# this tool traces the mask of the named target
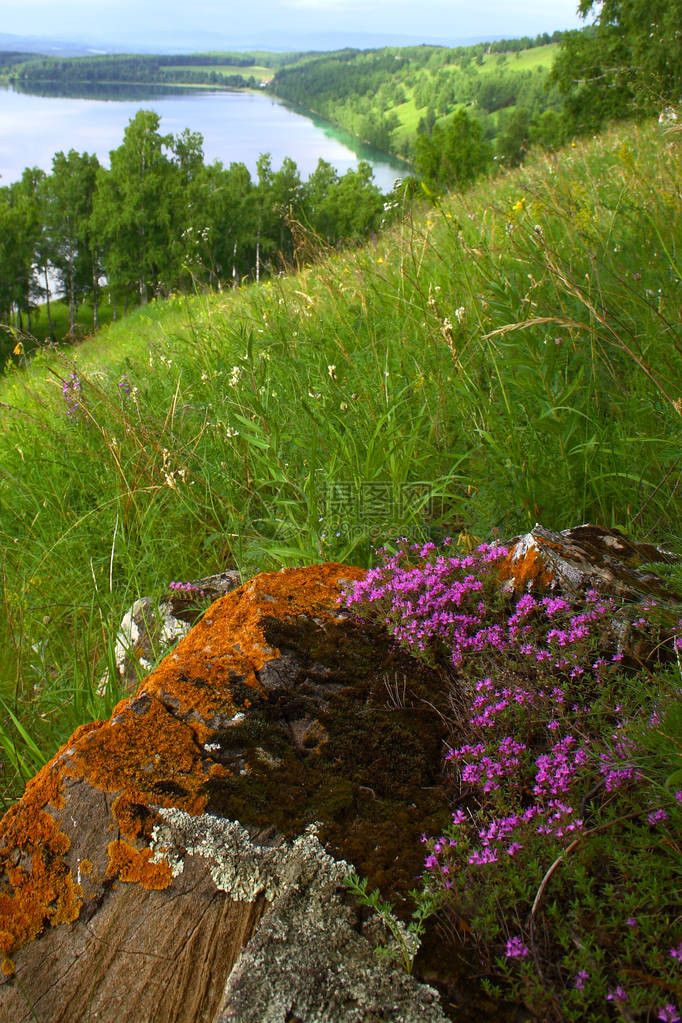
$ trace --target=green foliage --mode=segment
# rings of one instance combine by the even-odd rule
[[[581,0],[579,9],[583,17],[595,13],[595,23],[586,30],[566,33],[552,74],[566,98],[566,110],[577,128],[592,131],[607,119],[658,112],[668,104],[678,103],[682,89],[682,0],[607,0],[598,6],[593,0]]]
[[[359,240],[365,237],[380,220],[384,205],[384,196],[372,182],[371,168],[366,162],[360,162],[357,171],[350,171],[340,178],[331,165],[321,159],[315,171],[304,185],[302,209],[306,224],[318,237],[334,245],[344,241]]]
[[[415,145],[415,168],[430,188],[440,189],[462,188],[471,182],[485,171],[491,158],[490,146],[483,140],[480,124],[463,110],[459,110],[445,121],[438,122],[430,135],[419,135]]]
[[[504,129],[498,136],[496,140],[496,153],[501,162],[508,166],[517,166],[522,163],[529,148],[531,131],[530,126],[530,116],[527,110],[521,107],[514,110],[509,116],[504,119]]]
[[[69,307],[69,334],[73,336],[77,301],[89,293],[97,303],[101,269],[98,256],[98,246],[90,224],[99,163],[96,157],[71,151],[66,155],[61,151],[53,157],[52,173],[42,181],[41,205],[43,236],[39,247],[40,263],[46,277],[48,264],[57,272],[63,292],[67,296]],[[50,309],[48,300],[47,310],[49,319]]]
[[[30,310],[34,296],[33,267],[36,249],[39,243],[41,232],[40,189],[44,173],[37,168],[26,168],[20,181],[0,189],[0,318],[8,317],[11,309],[15,307],[22,311]],[[23,321],[19,317],[18,328],[23,329]]]
[[[0,318],[13,328],[0,348],[0,368],[21,339],[17,356],[26,357],[37,345],[30,331],[38,313],[37,301],[45,297],[46,326],[39,324],[35,335],[51,339],[75,336],[79,310],[87,301],[95,330],[99,324],[102,277],[106,277],[106,292],[115,320],[118,306],[134,305],[171,292],[239,283],[246,278],[283,270],[299,257],[299,249],[312,250],[304,235],[312,231],[317,247],[357,242],[385,220],[384,198],[373,182],[370,166],[361,161],[357,169],[341,177],[322,168],[305,185],[293,160],[286,158],[278,170],[273,170],[268,153],[259,158],[255,183],[244,164],[204,164],[202,136],[186,130],[176,137],[160,134],[158,114],[141,109],[127,126],[122,144],[111,153],[111,169],[100,167],[95,157],[74,152],[56,154],[50,176],[35,169],[25,171],[22,181],[0,191]],[[49,297],[50,271],[69,305],[68,330],[63,329]]]
[[[165,285],[167,289],[176,271],[172,261],[174,235],[183,229],[183,220],[178,218],[178,172],[182,170],[181,162],[172,160],[167,151],[173,149],[173,136],[159,134],[160,117],[154,112],[140,110],[125,129],[123,144],[111,153],[111,167],[109,171],[101,170],[93,206],[93,226],[105,252],[104,268],[112,289],[135,287],[145,299],[148,293],[155,294]],[[187,162],[186,144],[179,152]]]
[[[441,897],[436,893],[418,889],[409,894],[417,904],[407,925],[397,918],[391,905],[383,900],[378,888],[369,893],[367,879],[351,873],[345,882],[350,893],[356,898],[360,905],[373,909],[393,939],[392,945],[378,947],[377,952],[393,958],[397,957],[408,974],[412,973],[414,962],[426,929],[426,922],[437,910],[442,901]]]

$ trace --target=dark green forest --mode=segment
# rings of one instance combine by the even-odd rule
[[[259,81],[247,72],[257,62],[253,56],[244,54],[186,55],[109,55],[60,59],[50,58],[32,59],[15,68],[10,80],[19,87],[58,82],[63,84],[116,82],[125,83],[211,84],[226,87],[256,87]],[[205,67],[208,63],[214,67],[210,71]]]

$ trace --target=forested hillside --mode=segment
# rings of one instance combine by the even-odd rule
[[[251,53],[155,54],[109,54],[94,56],[66,58],[39,57],[34,54],[14,54],[11,61],[0,62],[0,71],[4,70],[4,76],[17,87],[35,88],[47,83],[58,83],[65,85],[107,83],[147,83],[205,85],[233,88],[256,86],[284,60],[295,60],[299,55],[286,55],[255,52]]]
[[[528,134],[532,122],[536,140],[557,143],[561,138],[553,117],[543,117],[546,111],[559,112],[562,103],[558,92],[549,88],[548,76],[561,34],[550,36],[452,48],[427,46],[391,48],[375,51],[346,51],[318,56],[294,66],[285,66],[276,72],[270,89],[278,95],[300,106],[310,108],[378,147],[413,159],[416,134],[430,131],[438,120],[466,106],[476,110],[484,138],[510,137],[520,111]]]

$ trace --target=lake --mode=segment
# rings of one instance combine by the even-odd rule
[[[7,87],[0,88],[0,185],[18,181],[25,166],[37,166],[49,172],[55,151],[93,152],[108,166],[110,151],[120,145],[126,125],[139,109],[152,109],[161,117],[160,132],[178,134],[187,128],[203,135],[205,161],[243,162],[255,176],[257,158],[264,152],[270,152],[274,169],[278,169],[286,155],[295,161],[303,179],[313,172],[320,157],[326,160],[342,174],[364,158],[371,164],[377,186],[388,192],[396,179],[410,172],[406,164],[359,142],[327,122],[292,109],[266,92],[220,91],[114,86],[110,88],[99,86],[86,96],[81,89],[78,96],[59,95],[57,90],[45,95],[30,94]]]

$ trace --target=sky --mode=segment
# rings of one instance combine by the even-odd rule
[[[281,35],[288,47],[292,38],[326,33],[407,36],[413,42],[452,41],[469,38],[511,37],[577,27],[582,24],[576,13],[578,0],[401,0],[248,0],[121,0],[0,0],[0,31],[14,35],[76,40],[136,42],[138,50],[157,39],[165,43],[173,39],[182,48],[202,39],[207,47],[213,38],[216,48],[224,48],[231,38],[237,42]]]

